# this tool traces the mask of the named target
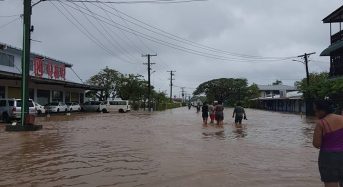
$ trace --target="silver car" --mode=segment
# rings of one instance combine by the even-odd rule
[[[105,104],[103,102],[99,101],[89,101],[87,102],[86,102],[81,105],[81,109],[82,111],[93,112],[106,112],[108,111]]]
[[[21,117],[21,106],[22,104],[21,99],[0,99],[0,118],[5,122],[9,122],[12,120],[20,119]],[[29,103],[29,114],[32,115],[36,115],[37,111],[36,110],[35,103],[30,98]]]

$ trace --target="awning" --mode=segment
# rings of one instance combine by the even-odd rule
[[[343,50],[343,40],[342,40],[340,41],[339,41],[331,45],[323,51],[320,55],[321,56],[331,56],[331,55],[336,53],[337,55],[337,52]]]
[[[42,78],[31,76],[30,77],[30,81],[31,81],[37,84],[59,85],[69,88],[78,88],[88,90],[102,90],[103,88],[99,86],[95,86],[86,84],[83,84],[72,82],[60,80],[56,80],[52,79]],[[0,79],[9,80],[21,80],[21,74],[2,71],[0,69]]]

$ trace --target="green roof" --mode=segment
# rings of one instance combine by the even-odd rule
[[[336,53],[337,55],[337,52],[343,50],[343,40],[341,40],[331,45],[323,51],[320,55],[321,56],[330,56]]]

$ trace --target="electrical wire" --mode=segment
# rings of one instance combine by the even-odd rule
[[[293,57],[266,57],[250,55],[235,53],[222,50],[211,47],[194,42],[185,38],[183,38],[168,32],[156,27],[144,22],[125,13],[121,11],[116,9],[113,7],[109,5],[104,5],[116,11],[133,20],[139,23],[156,30],[167,35],[169,35],[169,37],[173,37],[179,40],[176,40],[180,42],[185,42],[189,44],[190,45],[204,49],[209,50],[213,52],[223,53],[234,56],[245,58],[249,58],[266,59],[278,59],[291,58],[295,58]],[[133,23],[132,21],[127,20],[127,21],[140,27],[144,27],[137,24],[138,23]]]
[[[21,18],[19,17],[17,18],[16,18],[2,25],[0,25],[0,29],[2,29],[11,24],[15,22]]]
[[[208,1],[206,0],[148,0],[136,1],[138,0],[132,1],[107,1],[89,0],[71,0],[74,2],[83,2],[90,3],[94,2],[104,4],[169,4],[182,3],[199,2],[204,1]]]
[[[112,24],[107,21],[103,20],[104,19],[108,20],[108,19],[98,14],[95,15],[91,15],[89,16],[93,16],[96,19],[114,27],[122,30],[129,33],[133,34],[135,33],[140,36],[140,37],[153,42],[172,48],[178,50],[189,53],[205,57],[220,60],[231,61],[233,60],[238,62],[249,61],[247,62],[255,61],[257,60],[251,60],[237,59],[229,58],[224,56],[216,55],[213,54],[200,51],[189,48],[184,47],[170,42],[159,39],[150,35],[148,35],[139,31],[134,30],[116,22],[113,22]],[[67,4],[66,5],[78,11],[84,12],[73,7]],[[285,59],[269,60],[272,61],[288,60],[290,58]]]

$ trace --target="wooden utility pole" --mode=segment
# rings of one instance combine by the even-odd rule
[[[151,63],[151,57],[156,56],[158,55],[156,54],[154,55],[149,54],[143,55],[141,56],[143,57],[147,57],[148,61],[148,63],[143,63],[148,66],[148,110],[151,112],[151,86],[151,65],[153,65],[156,63]]]
[[[170,70],[172,71],[168,71],[166,72],[170,72],[170,100],[172,103],[172,96],[173,90],[172,92],[173,86],[173,80],[175,80],[173,77],[176,75],[174,73],[177,71]]]
[[[314,52],[310,53],[305,53],[304,55],[300,55],[297,57],[302,58],[304,58],[304,62],[300,61],[301,62],[305,65],[306,71],[306,82],[307,86],[310,86],[310,77],[308,64],[309,60],[308,61],[309,56],[313,55],[316,53]],[[312,114],[313,114],[312,99],[307,97],[305,101],[306,109],[306,115],[308,116]],[[309,93],[305,93],[309,95],[311,94]],[[293,61],[297,61],[299,60],[295,60]]]
[[[311,85],[310,84],[310,78],[308,64],[308,57],[317,53],[313,52],[311,53],[306,53],[303,55],[297,56],[300,58],[304,58],[304,62],[303,63],[305,64],[306,72],[307,86]]]

